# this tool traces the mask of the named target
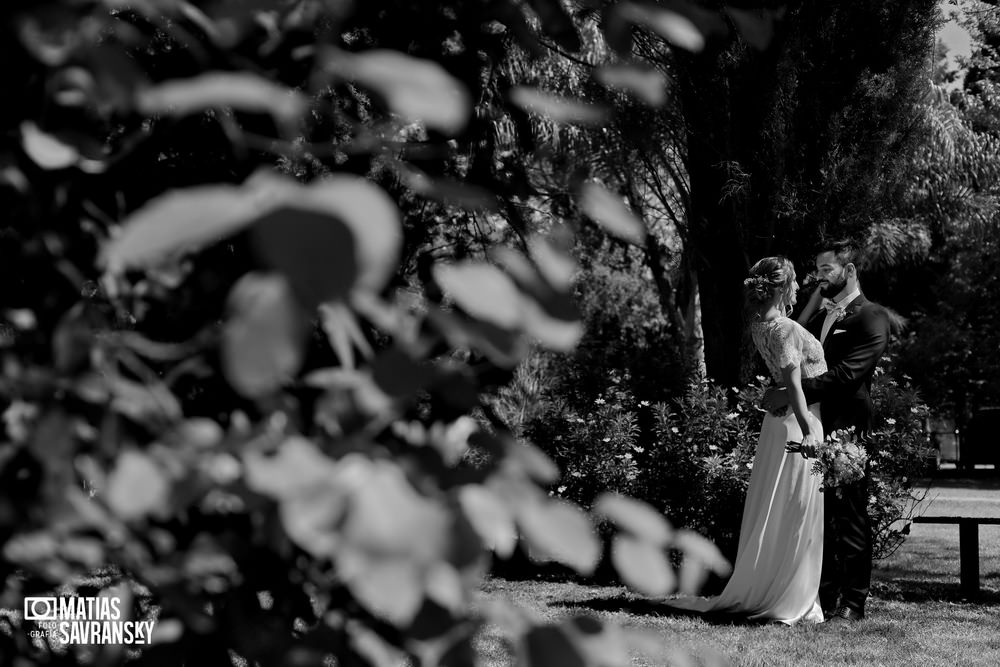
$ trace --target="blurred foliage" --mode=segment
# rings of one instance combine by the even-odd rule
[[[605,123],[611,110],[496,75],[511,50],[581,49],[577,25],[558,1],[356,3],[324,0],[135,0],[7,2],[0,13],[3,90],[19,92],[0,108],[0,191],[4,210],[0,379],[6,431],[0,450],[0,573],[2,606],[17,609],[26,595],[132,589],[134,615],[156,617],[154,644],[141,652],[51,645],[16,614],[0,625],[0,655],[37,664],[216,664],[475,665],[473,638],[486,622],[501,629],[520,664],[629,664],[629,634],[603,621],[582,616],[542,626],[508,603],[473,605],[492,553],[504,556],[520,545],[538,562],[556,561],[586,576],[602,556],[594,523],[613,524],[612,566],[630,586],[650,595],[698,588],[704,567],[725,570],[715,547],[635,500],[605,491],[587,511],[550,493],[559,471],[534,445],[517,440],[483,397],[507,382],[532,343],[569,354],[584,332],[574,302],[573,227],[580,212],[629,243],[646,233],[614,193],[571,169],[559,220],[530,221],[519,213],[535,194],[525,166],[551,155],[530,129],[538,120],[568,126]],[[618,75],[593,78],[648,98],[655,88],[630,61],[633,32],[695,50],[704,40],[682,4],[670,8],[621,2],[590,5],[591,28],[604,31]],[[499,126],[515,128],[518,155],[494,149]],[[688,554],[676,576],[667,553]]]

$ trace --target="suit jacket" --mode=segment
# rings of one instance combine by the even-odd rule
[[[858,435],[868,431],[872,425],[873,407],[870,393],[871,383],[876,365],[888,347],[890,328],[888,314],[882,306],[869,301],[861,294],[846,307],[843,318],[834,322],[823,345],[828,371],[820,376],[803,379],[801,383],[808,403],[820,401],[824,432],[829,433],[836,429],[854,426]],[[807,323],[807,329],[819,339],[826,312],[820,308]]]

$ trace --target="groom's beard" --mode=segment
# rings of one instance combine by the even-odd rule
[[[837,281],[829,281],[827,284],[820,287],[820,295],[826,298],[831,299],[841,292],[846,286],[846,277],[842,277]]]

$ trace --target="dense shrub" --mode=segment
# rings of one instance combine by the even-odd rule
[[[926,466],[934,451],[929,442],[926,427],[929,411],[911,378],[898,370],[896,356],[890,353],[877,367],[872,389],[872,396],[875,407],[875,425],[864,442],[871,464],[869,511],[873,524],[873,552],[876,559],[886,558],[896,551],[909,532],[908,520],[919,508],[919,503],[926,498],[927,488],[921,485],[925,478]]]
[[[606,369],[609,382],[583,411],[541,390],[535,394],[527,432],[568,472],[555,491],[586,505],[605,489],[626,492],[650,503],[678,525],[687,527],[711,538],[728,558],[735,558],[743,507],[764,412],[757,407],[768,380],[761,375],[751,386],[727,388],[706,381],[693,384],[679,397],[658,404],[637,400],[627,388],[626,377]],[[894,357],[888,356],[879,364],[872,388],[877,423],[864,442],[872,460],[869,509],[875,529],[874,554],[877,560],[891,555],[909,532],[906,522],[926,493],[918,487],[930,452],[924,427],[928,411],[908,377],[896,374]],[[546,386],[539,376],[534,386]]]

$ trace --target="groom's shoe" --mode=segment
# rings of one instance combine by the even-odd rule
[[[833,613],[832,617],[828,618],[827,623],[847,623],[851,624],[861,621],[864,617],[864,612],[849,607],[843,606]]]

